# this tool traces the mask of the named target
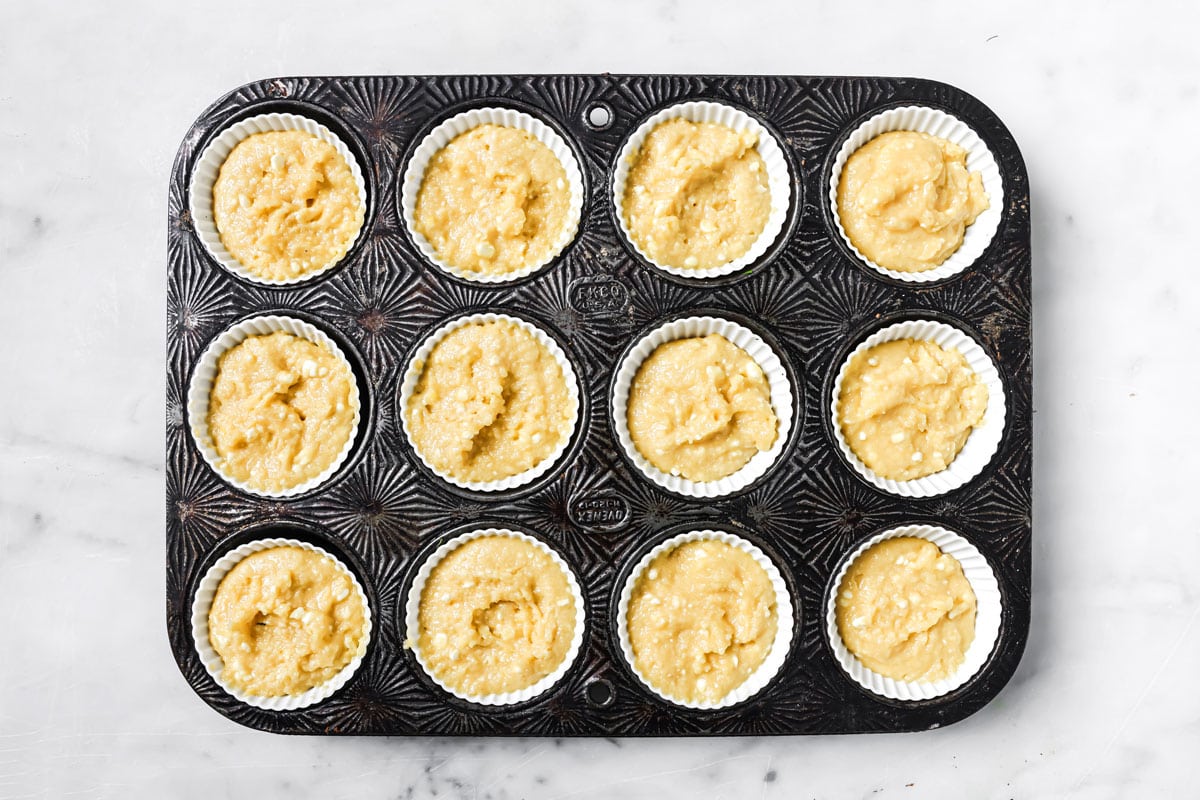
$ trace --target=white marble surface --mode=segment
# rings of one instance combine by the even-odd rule
[[[1187,3],[1079,4],[1010,0],[978,12],[961,3],[627,2],[418,3],[212,2],[186,11],[168,3],[0,3],[0,513],[0,797],[573,797],[1200,797],[1200,694],[1193,688],[1200,663],[1200,528],[1194,489],[1200,429],[1196,407],[1200,290],[1195,253],[1198,97],[1197,14]],[[1035,608],[1029,647],[1017,676],[993,704],[957,726],[917,735],[723,740],[605,741],[285,738],[243,730],[205,707],[181,679],[168,651],[163,622],[163,389],[166,181],[179,138],[210,99],[245,81],[275,74],[607,71],[914,74],[949,81],[981,97],[1006,121],[1025,152],[1033,189],[1036,355]]]

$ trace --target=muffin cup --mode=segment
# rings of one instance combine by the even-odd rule
[[[974,545],[958,534],[940,527],[927,525],[910,525],[891,529],[870,538],[860,546],[844,561],[831,584],[832,591],[826,602],[826,628],[835,658],[844,671],[858,684],[872,693],[895,700],[912,701],[932,699],[946,694],[964,685],[978,673],[989,657],[997,641],[1002,611],[1002,601],[998,584],[991,566]],[[965,655],[964,662],[951,676],[937,681],[902,681],[881,675],[869,669],[849,651],[841,637],[836,620],[836,600],[847,572],[856,559],[877,543],[898,537],[911,537],[927,540],[958,561],[976,597],[976,613],[975,636]]]
[[[882,274],[901,281],[916,283],[940,281],[962,272],[981,256],[992,240],[999,226],[1005,201],[1002,179],[997,162],[984,141],[963,121],[940,110],[918,106],[906,106],[886,110],[874,115],[855,129],[838,150],[833,163],[828,197],[833,224],[845,244],[865,265]],[[990,206],[966,229],[962,245],[941,264],[934,268],[918,272],[907,272],[886,268],[871,261],[856,248],[845,231],[840,218],[837,195],[841,175],[846,162],[853,152],[884,132],[905,131],[922,132],[948,140],[967,150],[966,164],[968,172],[980,172]]]
[[[948,324],[930,320],[913,320],[893,324],[874,333],[857,346],[843,362],[833,386],[830,409],[833,434],[839,450],[855,471],[868,482],[889,493],[905,497],[922,498],[943,494],[967,484],[981,472],[997,451],[1004,431],[1006,412],[1005,394],[998,371],[986,352],[966,333]],[[882,477],[866,466],[850,447],[841,430],[840,409],[840,394],[843,380],[852,359],[858,354],[876,345],[902,339],[910,339],[934,342],[944,348],[958,350],[988,390],[988,405],[981,423],[973,428],[961,450],[944,470],[921,478],[899,481]]]
[[[457,278],[480,283],[506,283],[521,279],[537,271],[557,258],[577,233],[581,218],[584,192],[582,172],[573,152],[566,142],[553,128],[529,114],[507,108],[480,108],[462,112],[440,123],[423,139],[412,155],[403,174],[401,196],[401,213],[410,234],[421,253],[439,269]],[[494,124],[527,132],[553,152],[565,170],[569,187],[569,203],[567,220],[558,239],[547,257],[516,270],[500,274],[483,274],[451,265],[440,258],[430,243],[417,229],[415,222],[415,209],[418,196],[430,159],[457,136],[483,124]]]
[[[668,107],[656,113],[642,123],[623,145],[615,164],[613,182],[613,200],[619,225],[626,239],[642,257],[658,269],[675,276],[700,279],[720,277],[748,268],[765,253],[781,232],[790,206],[792,181],[788,164],[776,139],[765,127],[748,114],[731,106],[709,101],[690,101]],[[716,123],[739,132],[749,130],[757,134],[758,140],[756,148],[766,167],[771,204],[768,219],[762,232],[745,254],[723,265],[701,269],[691,269],[658,263],[638,245],[629,229],[624,212],[624,197],[629,172],[635,157],[650,132],[662,122],[680,118],[699,123]]]
[[[422,564],[415,577],[405,605],[405,647],[411,649],[417,661],[428,677],[439,687],[458,698],[476,704],[488,706],[509,705],[526,701],[543,694],[560,681],[574,662],[581,648],[586,623],[584,599],[580,586],[573,572],[563,558],[553,549],[541,541],[525,533],[501,528],[487,528],[473,531],[454,537],[440,546]],[[420,640],[419,611],[422,592],[433,569],[450,553],[467,542],[489,536],[501,536],[515,538],[529,543],[548,555],[564,573],[575,605],[575,627],[568,650],[559,666],[551,673],[529,687],[511,692],[482,695],[471,695],[449,686],[435,676],[423,657],[419,644]]]
[[[638,561],[622,588],[617,607],[617,631],[620,648],[627,664],[642,684],[657,696],[682,707],[706,710],[725,708],[745,701],[764,688],[779,672],[789,652],[796,616],[790,594],[779,571],[774,564],[758,547],[746,540],[724,531],[705,529],[692,531],[671,537],[653,548]],[[654,686],[637,668],[628,629],[628,608],[635,585],[642,574],[656,557],[685,543],[708,540],[719,541],[733,546],[748,554],[765,570],[776,594],[777,630],[772,647],[761,665],[742,683],[717,702],[694,702],[668,695]]]
[[[255,496],[271,498],[289,498],[308,492],[326,481],[338,471],[352,450],[361,422],[361,404],[357,377],[348,359],[334,340],[312,324],[291,317],[270,315],[248,319],[237,323],[216,337],[201,356],[193,373],[187,396],[188,418],[193,439],[206,463],[226,482],[238,490]],[[227,474],[221,467],[222,458],[217,452],[208,427],[210,393],[217,374],[219,360],[229,350],[251,336],[270,334],[277,331],[284,331],[324,347],[345,365],[353,381],[350,398],[354,411],[351,433],[336,459],[317,476],[294,487],[277,491],[256,488]]]
[[[678,494],[699,498],[717,497],[741,490],[760,478],[782,454],[793,425],[793,390],[780,358],[762,338],[747,328],[727,319],[704,316],[683,318],[663,324],[646,335],[629,351],[620,365],[614,382],[611,403],[615,436],[627,455],[640,472],[655,484]],[[632,440],[627,421],[628,397],[632,382],[642,364],[659,345],[673,340],[705,336],[712,333],[719,334],[748,354],[763,370],[769,385],[771,406],[777,420],[777,437],[771,448],[757,453],[740,469],[726,477],[711,481],[694,481],[659,470],[642,455]]]
[[[352,571],[342,562],[323,548],[298,540],[282,538],[269,538],[252,541],[232,550],[217,561],[206,573],[199,584],[192,605],[192,635],[195,648],[205,669],[222,690],[241,702],[259,709],[275,711],[288,711],[309,707],[326,699],[346,684],[359,668],[370,644],[373,625],[370,605],[362,586]],[[362,600],[364,611],[364,625],[362,645],[349,664],[328,681],[298,695],[264,696],[247,694],[225,682],[222,676],[223,660],[210,643],[208,617],[215,593],[221,581],[241,560],[254,553],[285,545],[315,552],[330,558],[348,575],[355,590]]]
[[[189,208],[195,231],[206,250],[222,268],[250,282],[270,286],[286,286],[310,280],[329,271],[341,263],[362,234],[367,206],[366,184],[359,163],[345,143],[325,126],[305,117],[288,113],[269,113],[251,117],[231,125],[210,142],[197,161],[192,171],[189,199]],[[359,204],[363,217],[359,230],[338,259],[322,268],[284,279],[268,279],[251,272],[225,248],[215,224],[213,212],[213,187],[222,165],[232,150],[242,141],[253,135],[272,131],[305,131],[332,145],[349,166],[357,188]]]
[[[523,319],[504,314],[478,313],[455,319],[439,327],[423,341],[409,361],[402,380],[398,407],[404,432],[415,455],[432,472],[440,478],[457,487],[480,492],[499,492],[514,489],[534,481],[554,466],[568,447],[579,421],[580,412],[579,381],[575,371],[564,351],[555,340],[535,325]],[[473,322],[509,321],[532,335],[556,359],[566,381],[569,402],[573,405],[571,425],[565,433],[558,447],[547,457],[533,467],[515,475],[492,481],[464,481],[438,469],[426,459],[414,442],[406,411],[429,356],[435,346],[451,332]]]

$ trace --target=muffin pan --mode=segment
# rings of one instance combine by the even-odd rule
[[[1031,556],[1031,276],[1028,181],[1018,147],[999,119],[979,101],[954,87],[920,79],[597,75],[319,78],[282,78],[249,83],[212,104],[186,134],[171,173],[168,216],[167,373],[167,628],[183,676],[204,701],[240,724],[278,733],[589,736],[796,734],[923,730],[959,721],[988,703],[1014,674],[1028,634]],[[638,470],[617,438],[611,410],[615,374],[636,343],[666,323],[691,317],[724,318],[754,333],[777,355],[792,391],[790,429],[776,458],[747,484],[713,498],[675,492]],[[414,353],[433,331],[458,317],[507,313],[533,323],[560,346],[580,382],[579,419],[564,452],[539,476],[507,490],[485,492],[452,485],[432,473],[413,452],[401,424],[400,387]],[[554,686],[524,702],[492,707],[457,698],[431,681],[406,645],[406,601],[421,564],[453,537],[491,527],[536,537],[564,559],[581,587],[586,625],[578,654]],[[577,233],[552,262],[512,281],[483,282],[457,277],[431,263],[404,222],[402,179],[416,149],[434,128],[466,110],[512,108],[543,122],[569,146],[581,171],[584,203]],[[622,232],[612,186],[619,152],[643,121],[689,100],[718,102],[742,111],[772,133],[792,177],[789,205],[779,233],[751,265],[708,279],[670,274],[647,263]],[[334,340],[353,367],[360,389],[361,418],[353,445],[335,474],[287,498],[256,497],[227,483],[208,465],[192,434],[187,391],[205,350],[235,323],[268,314],[308,322]],[[783,662],[768,684],[741,702],[709,710],[677,706],[642,685],[623,655],[616,623],[619,595],[638,562],[673,535],[721,531],[751,542],[777,567],[792,602],[792,636]],[[296,539],[326,549],[354,572],[368,599],[373,629],[362,663],[345,684],[311,706],[286,711],[255,707],[223,691],[204,666],[193,637],[193,606],[208,570],[240,545],[264,538]],[[996,366],[1006,403],[998,447],[979,472],[960,486],[923,498],[892,495],[857,472],[838,446],[829,409],[839,368],[857,345],[892,323],[915,320],[942,322],[967,334]],[[311,279],[276,287],[248,281],[214,259],[190,209],[193,172],[207,145],[236,123],[262,114],[294,114],[329,128],[363,167],[367,216],[358,240],[339,264]],[[871,538],[908,524],[944,527],[976,549],[994,571],[1000,607],[995,643],[975,674],[959,687],[923,700],[876,694],[842,669],[825,621],[832,583],[854,553]],[[972,262],[940,281],[908,282],[874,270],[848,247],[838,230],[829,201],[834,161],[853,131],[885,110],[916,106],[950,114],[987,145],[1003,188],[995,233]]]

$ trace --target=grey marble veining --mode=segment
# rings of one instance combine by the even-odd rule
[[[1192,237],[1200,159],[1189,137],[1200,121],[1195,11],[1162,2],[1090,9],[1018,0],[975,11],[947,1],[920,5],[675,3],[340,5],[331,24],[328,3],[213,3],[187,10],[148,1],[110,4],[4,4],[0,10],[0,472],[0,797],[612,797],[1195,797],[1200,743],[1200,698],[1191,686],[1200,664],[1200,528],[1193,499],[1200,426],[1194,407],[1200,298]],[[951,728],[913,735],[700,740],[380,740],[277,737],[241,729],[203,706],[179,676],[167,647],[163,616],[163,387],[166,179],[179,138],[206,103],[233,86],[268,75],[608,70],[918,75],[948,81],[982,98],[1006,121],[1024,152],[1032,183],[1035,274],[1035,563],[1033,623],[1026,656],[1012,683],[984,710]]]

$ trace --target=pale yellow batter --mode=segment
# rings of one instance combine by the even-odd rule
[[[979,172],[969,173],[966,166],[967,151],[950,141],[921,132],[895,131],[881,134],[855,151],[844,164],[837,191],[838,211],[843,228],[858,251],[879,266],[902,272],[920,272],[938,267],[963,244],[965,229],[990,205]]]
[[[633,589],[627,611],[627,628],[637,670],[653,687],[668,696],[693,703],[718,702],[743,683],[762,665],[773,645],[778,625],[775,591],[765,570],[747,552],[724,542],[705,540],[684,543],[655,557],[639,577]]]
[[[839,633],[848,650],[869,669],[881,675],[904,681],[935,681],[950,676],[959,668],[975,635],[976,598],[959,562],[927,540],[904,537],[886,540],[871,547],[854,561],[838,589],[836,620]]]
[[[208,430],[219,459],[217,466],[222,473],[259,491],[283,491],[315,478],[335,462],[353,434],[359,394],[349,365],[325,347],[283,331],[250,337],[221,355],[209,397]]]
[[[770,388],[763,370],[746,352],[716,333],[702,337],[676,340],[659,345],[639,368],[630,386],[627,409],[627,424],[635,447],[656,469],[694,481],[710,481],[726,477],[741,468],[758,452],[769,449],[776,441],[778,423],[770,402]]]
[[[857,457],[876,474],[886,479],[901,481],[917,479],[945,470],[961,450],[974,427],[981,423],[988,404],[988,390],[957,350],[943,348],[933,342],[905,339],[879,344],[856,355],[847,367],[839,395],[839,422],[844,439]]]
[[[362,228],[365,211],[351,168],[332,145],[305,131],[273,131],[252,135],[235,146],[223,163],[213,187],[213,216],[221,241],[227,251],[251,273],[266,280],[281,280],[300,277],[334,264],[344,256]]]
[[[366,649],[364,601],[349,577],[330,557],[300,547],[284,546],[256,552],[239,561],[218,585],[208,617],[210,643],[223,660],[222,681],[248,694],[265,697],[300,694],[330,680]]]
[[[739,132],[716,123],[699,123],[673,118],[654,127],[633,156],[624,193],[622,213],[634,243],[652,260],[660,265],[688,269],[703,269],[721,266],[744,255],[767,226],[771,203],[765,165],[756,148],[757,135],[750,131]]]
[[[571,398],[564,373],[554,356],[528,332],[511,321],[472,322],[447,334],[431,351],[405,410],[411,441],[421,456],[434,468],[461,481],[496,481],[529,470],[550,456],[570,432],[578,404]]]
[[[488,275],[501,275],[549,260],[561,246],[570,207],[570,188],[564,167],[550,149],[527,131],[486,123],[457,136],[433,156],[428,163],[416,201],[414,219],[417,231],[423,235],[443,262],[464,271]]]
[[[421,594],[418,615],[419,638],[416,644],[428,671],[441,682],[464,694],[475,696],[518,691],[529,687],[556,670],[566,657],[576,628],[576,606],[564,570],[543,550],[529,542],[509,536],[486,536],[468,541],[451,551],[431,572]]]

